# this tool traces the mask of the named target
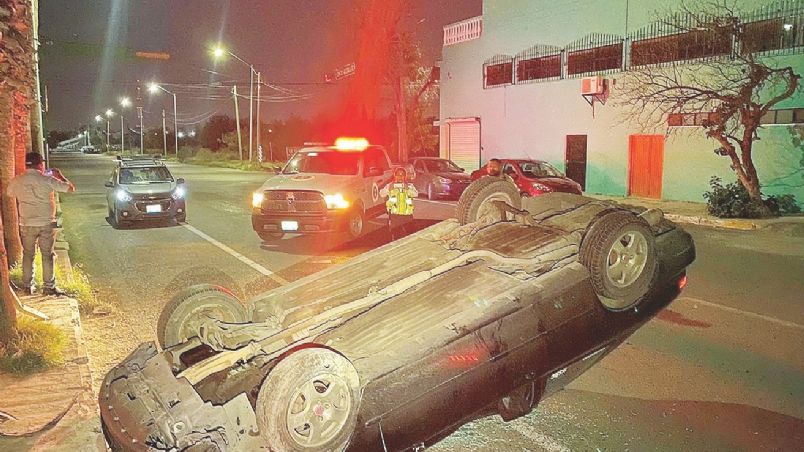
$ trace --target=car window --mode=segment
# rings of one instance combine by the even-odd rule
[[[172,182],[173,178],[167,168],[163,166],[157,166],[153,167],[128,167],[120,169],[119,178],[119,184],[142,184],[157,183]]]
[[[434,159],[425,161],[426,166],[430,172],[463,172],[459,167],[449,160],[443,159]]]
[[[503,168],[503,173],[510,176],[514,176],[518,174],[512,164],[505,164]]]
[[[389,163],[385,155],[381,150],[377,149],[369,149],[364,152],[365,164],[364,168],[364,172],[366,172],[371,168],[377,168],[384,172],[390,168]]]
[[[560,171],[548,164],[543,162],[521,162],[519,165],[522,172],[525,176],[530,178],[551,177],[563,177],[563,175]]]

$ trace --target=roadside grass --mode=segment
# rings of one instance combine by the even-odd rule
[[[16,337],[6,344],[0,343],[0,371],[21,375],[26,375],[43,371],[63,363],[64,359],[64,350],[67,340],[64,332],[48,322],[37,319],[27,315],[22,315],[18,317]]]
[[[64,271],[58,266],[56,266],[56,279],[58,287],[60,288],[71,297],[77,300],[81,314],[88,315],[110,311],[111,307],[108,303],[99,300],[93,290],[88,277],[79,264],[72,265],[72,278],[68,277]],[[41,269],[41,256],[38,252],[35,257],[34,269],[35,267],[34,279],[36,287],[43,288],[43,283]],[[10,275],[11,281],[18,287],[22,287],[22,267],[18,264],[11,268]]]

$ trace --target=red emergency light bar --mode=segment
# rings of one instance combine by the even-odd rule
[[[366,138],[344,137],[340,137],[335,140],[335,148],[339,150],[348,151],[363,151],[369,146],[369,142]]]

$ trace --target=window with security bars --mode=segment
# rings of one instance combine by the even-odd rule
[[[490,64],[484,65],[484,87],[490,87],[512,84],[513,82],[513,62],[502,62],[504,63]]]
[[[684,126],[691,127],[695,127],[708,126],[709,124],[717,122],[718,118],[718,114],[715,112],[705,112],[701,113],[677,113],[669,114],[667,121],[669,127],[680,127]]]
[[[560,77],[561,73],[561,55],[555,55],[519,60],[517,63],[517,81],[540,80]]]
[[[631,45],[631,66],[640,66],[727,55],[731,53],[732,47],[730,34],[724,30],[698,30],[689,32],[634,41]]]
[[[745,23],[742,44],[752,52],[761,52],[785,49],[804,46],[804,20],[803,16],[791,16],[790,17],[778,18]]]
[[[569,52],[567,58],[568,67],[567,72],[568,75],[573,75],[598,72],[616,69],[620,69],[622,66],[623,44],[620,43],[593,48]]]
[[[804,124],[804,108],[796,108],[792,109],[784,109],[770,110],[761,118],[760,123],[763,124]]]

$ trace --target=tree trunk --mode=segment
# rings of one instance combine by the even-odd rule
[[[30,130],[26,127],[20,127],[23,121],[28,122],[19,94],[13,92],[7,87],[0,87],[0,208],[4,221],[4,244],[8,265],[14,265],[21,259],[22,249],[18,226],[18,214],[15,200],[6,194],[6,189],[10,180],[24,168],[24,158],[26,141],[25,134],[30,140]]]
[[[3,223],[3,217],[0,213],[0,349],[16,336],[16,307],[15,300],[16,296],[11,289],[9,275],[9,268],[5,245],[4,244]]]

